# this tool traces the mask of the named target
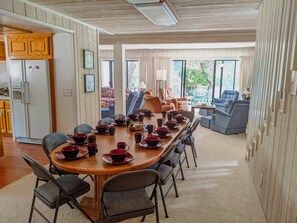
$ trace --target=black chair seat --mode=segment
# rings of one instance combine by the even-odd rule
[[[57,181],[63,188],[67,193],[69,195],[73,197],[74,198],[76,198],[84,194],[90,190],[90,185],[86,182],[76,176],[70,175],[66,175],[57,179]],[[59,198],[59,189],[54,183],[50,181],[34,189],[34,192],[37,197],[41,200],[49,207],[52,209],[56,208],[57,203],[56,203]],[[59,206],[62,206],[61,205],[69,202],[69,200],[63,193],[62,195],[59,202]]]
[[[154,164],[149,167],[146,168],[149,169],[153,169],[158,171],[160,175],[160,181],[161,185],[165,185],[167,181],[168,181],[171,176],[171,174],[173,171],[173,167],[169,165],[157,163],[155,164]]]
[[[132,217],[142,216],[154,213],[154,206],[148,195],[144,189],[139,189],[135,190],[120,192],[106,192],[103,197],[104,205],[104,209],[106,213],[106,219],[112,217],[113,221],[121,221],[128,218],[134,218]]]

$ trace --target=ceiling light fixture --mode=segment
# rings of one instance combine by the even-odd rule
[[[169,26],[178,24],[179,23],[179,19],[176,13],[175,12],[170,0],[128,0],[129,4],[130,3],[145,16],[153,23],[157,25]]]

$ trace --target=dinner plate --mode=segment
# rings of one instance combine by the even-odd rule
[[[110,133],[109,132],[108,128],[105,132],[98,132],[97,130],[93,132],[96,134],[101,134],[99,135],[104,134]]]
[[[155,131],[151,134],[154,136],[161,137],[159,138],[164,138],[172,136],[173,133],[170,131],[164,136],[159,136],[159,134]]]
[[[134,157],[128,152],[127,151],[127,155],[125,159],[121,162],[119,162],[113,161],[111,157],[110,158],[110,154],[103,154],[102,156],[102,160],[107,163],[109,164],[118,165],[126,164],[134,160]]]
[[[77,157],[70,158],[66,158],[62,152],[60,151],[55,153],[56,157],[61,160],[74,160],[82,158],[86,156],[87,154],[88,156],[88,149],[84,148],[80,148],[79,151],[79,153],[75,156]]]
[[[175,119],[177,123],[185,123],[186,121],[186,119],[180,120],[182,121],[179,121]]]
[[[171,130],[175,130],[179,129],[179,125],[174,126],[176,127],[169,129]]]
[[[146,148],[150,149],[154,149],[162,146],[163,144],[163,142],[160,142],[156,145],[158,146],[155,146],[151,147],[153,146],[148,146],[146,142],[143,140],[139,143],[140,146]]]

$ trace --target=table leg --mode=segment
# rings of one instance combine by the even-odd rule
[[[102,188],[104,183],[110,176],[108,175],[95,175],[94,178],[94,197],[86,197],[88,196],[83,197],[80,203],[81,207],[94,219],[97,223],[100,217],[100,204]]]

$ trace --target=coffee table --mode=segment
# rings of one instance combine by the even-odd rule
[[[209,104],[195,104],[197,105],[193,105],[191,108],[191,112],[194,113],[195,113],[195,109],[199,108],[200,109],[212,110],[213,112],[215,109],[215,105]]]

